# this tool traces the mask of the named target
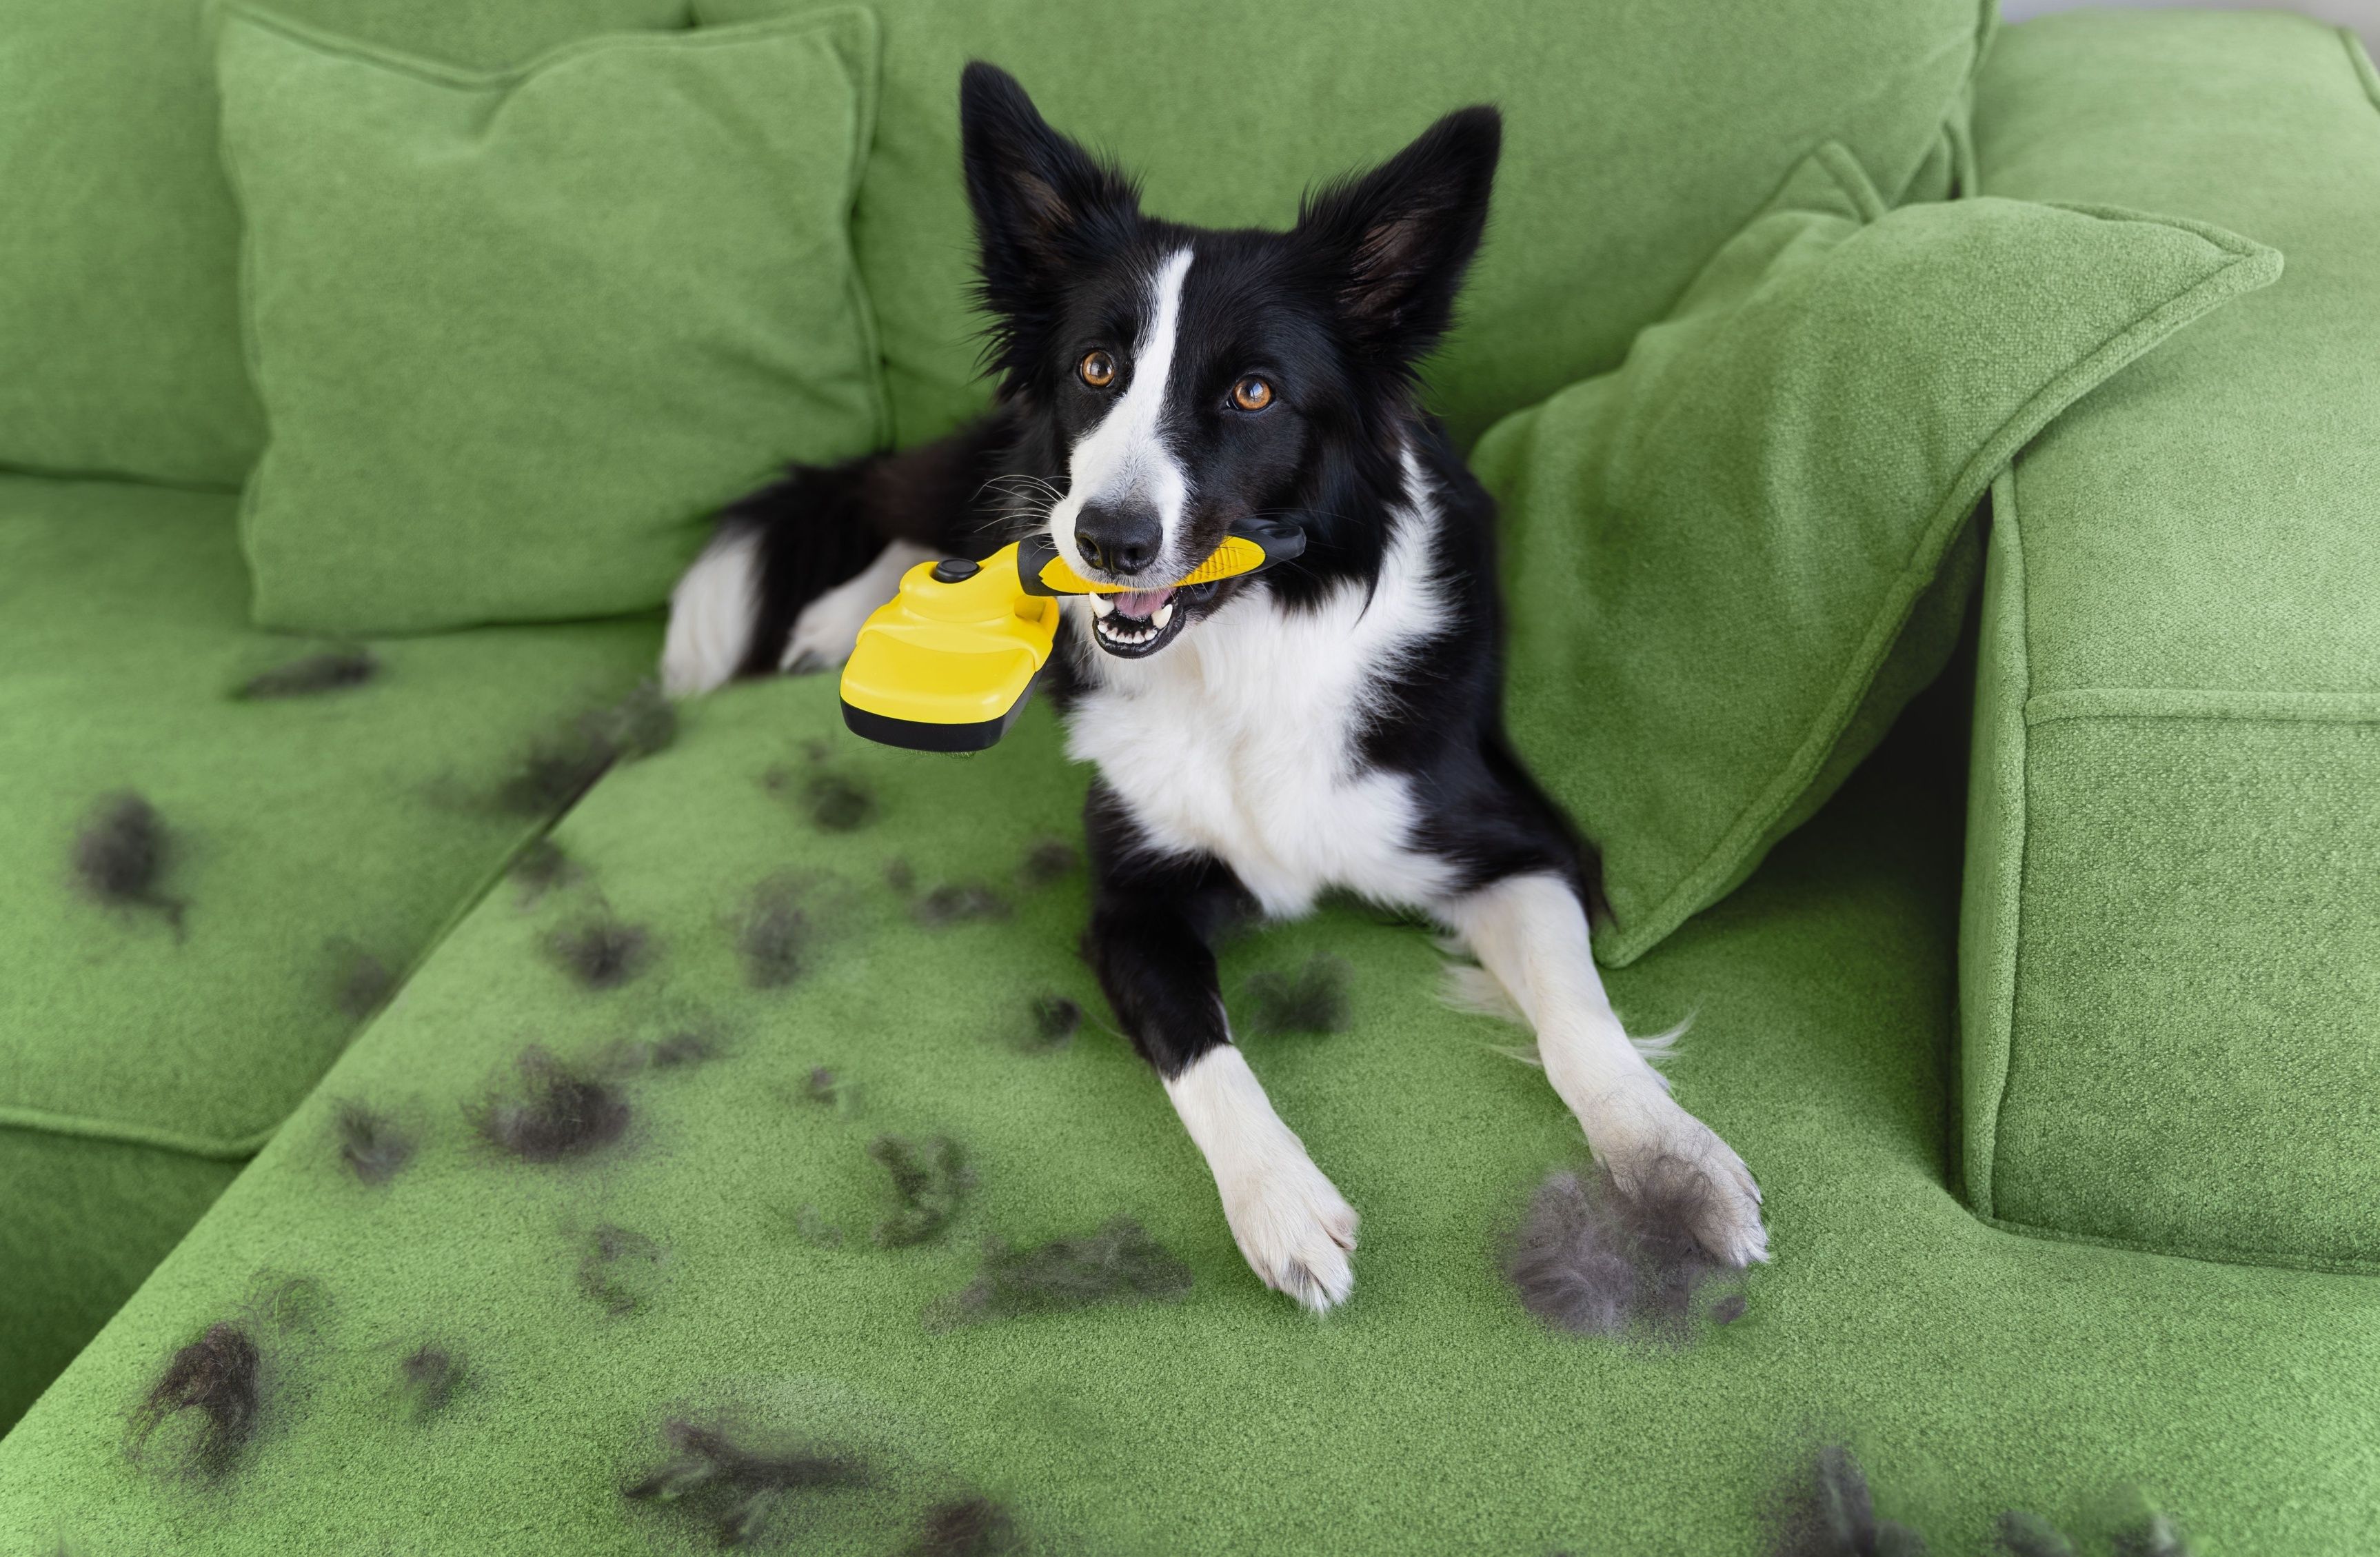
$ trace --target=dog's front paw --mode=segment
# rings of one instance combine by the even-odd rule
[[[1737,1268],[1768,1259],[1767,1236],[1761,1216],[1761,1190],[1740,1156],[1710,1128],[1663,1094],[1645,1087],[1579,1113],[1594,1154],[1610,1174],[1616,1186],[1653,1215],[1677,1221],[1713,1259]]]
[[[1291,1136],[1285,1151],[1267,1153],[1269,1161],[1218,1180],[1227,1221],[1244,1258],[1266,1286],[1287,1295],[1311,1311],[1322,1313],[1344,1301],[1353,1290],[1351,1255],[1356,1245],[1358,1215]]]

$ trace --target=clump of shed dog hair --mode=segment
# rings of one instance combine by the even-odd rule
[[[886,885],[898,896],[908,898],[916,893],[917,883],[914,865],[905,857],[895,856],[887,859],[883,870]]]
[[[1048,991],[1026,998],[1020,1015],[1009,1027],[992,1035],[1015,1052],[1026,1054],[1049,1054],[1068,1046],[1083,1024],[1085,1014],[1080,1004],[1069,996]]]
[[[541,835],[524,847],[512,863],[507,873],[519,888],[523,906],[534,903],[547,892],[566,884],[578,874],[578,867],[550,835]]]
[[[633,1230],[604,1222],[594,1227],[584,1238],[584,1251],[577,1271],[578,1289],[613,1317],[626,1317],[644,1310],[655,1299],[665,1278],[668,1250],[650,1238]]]
[[[760,785],[771,794],[792,801],[820,832],[840,833],[856,831],[875,820],[879,808],[874,789],[864,778],[831,766],[833,748],[827,740],[815,738],[802,743],[808,768],[806,773],[788,764],[774,764],[762,773]]]
[[[137,1464],[156,1464],[196,1481],[216,1482],[241,1467],[277,1414],[286,1410],[288,1391],[277,1352],[292,1338],[315,1328],[328,1303],[320,1283],[305,1277],[274,1277],[262,1271],[236,1315],[209,1323],[196,1337],[174,1351],[129,1414],[125,1452]]]
[[[756,989],[779,989],[793,983],[808,968],[819,930],[808,901],[812,882],[795,872],[780,872],[759,882],[750,894],[736,931],[736,948],[745,967],[747,984]]]
[[[475,1123],[483,1138],[499,1150],[526,1162],[550,1163],[585,1155],[616,1141],[625,1134],[632,1113],[626,1099],[609,1082],[565,1064],[543,1048],[532,1045],[518,1055],[510,1082],[493,1090],[476,1109]]]
[[[1876,1516],[1866,1476],[1850,1450],[1839,1444],[1818,1448],[1811,1462],[1772,1512],[1772,1533],[1767,1557],[1922,1557],[1927,1549],[1923,1537],[1911,1527]]]
[[[1603,1168],[1587,1176],[1568,1171],[1554,1172],[1540,1184],[1504,1250],[1503,1269],[1525,1308],[1555,1329],[1580,1334],[1644,1335],[1674,1342],[1688,1337],[1699,1318],[1728,1323],[1745,1311],[1740,1292],[1728,1292],[1706,1310],[1699,1306],[1705,1290],[1739,1273],[1704,1249],[1692,1232],[1710,1190],[1707,1180],[1682,1159],[1663,1156],[1648,1166],[1633,1187],[1624,1191]]]
[[[1248,978],[1244,988],[1250,1031],[1265,1035],[1326,1035],[1342,1030],[1348,1023],[1350,967],[1343,958],[1317,953],[1295,969],[1257,972]]]
[[[199,1337],[176,1350],[133,1413],[128,1450],[137,1462],[149,1454],[155,1432],[170,1420],[191,1423],[177,1450],[181,1468],[198,1479],[219,1479],[237,1467],[258,1429],[264,1411],[263,1355],[247,1325],[226,1320],[210,1324]]]
[[[74,842],[72,860],[75,876],[87,894],[106,906],[145,909],[158,913],[172,928],[177,940],[183,936],[186,904],[163,891],[162,882],[170,867],[174,854],[173,836],[152,804],[135,791],[123,791],[103,797],[92,809]]]
[[[666,748],[676,738],[677,711],[652,680],[640,683],[618,702],[589,711],[561,728],[533,740],[494,788],[492,797],[495,809],[511,814],[544,817],[568,808],[615,763],[653,755]]]
[[[372,1186],[383,1186],[409,1164],[418,1148],[412,1135],[392,1116],[352,1098],[337,1102],[332,1117],[341,1160],[358,1181]]]
[[[1102,1305],[1176,1301],[1192,1290],[1193,1272],[1132,1218],[1117,1216],[1088,1235],[1059,1238],[1021,1249],[996,1241],[987,1245],[981,1268],[971,1285],[929,1310],[929,1328],[942,1329],[990,1320],[1063,1311]]]
[[[358,943],[342,939],[330,943],[334,967],[334,1001],[341,1013],[359,1022],[377,1013],[395,993],[398,981],[397,972],[386,960]]]
[[[1044,834],[1028,845],[1019,868],[1019,875],[1026,886],[1037,888],[1049,886],[1075,873],[1081,865],[1081,850],[1066,838]]]
[[[955,1215],[972,1181],[959,1147],[946,1137],[934,1137],[920,1145],[895,1135],[882,1135],[868,1143],[867,1155],[890,1175],[896,1209],[878,1222],[871,1235],[880,1247],[908,1247],[938,1237]]]
[[[648,929],[603,915],[555,929],[544,941],[549,958],[581,987],[592,991],[613,990],[631,980],[645,968],[652,949],[652,938]]]
[[[317,695],[353,688],[372,681],[381,671],[381,662],[370,651],[356,646],[326,648],[254,675],[242,684],[235,696],[244,700],[264,700]]]
[[[2044,1517],[2025,1511],[2005,1511],[1996,1523],[1995,1535],[1998,1548],[2012,1557],[2078,1557],[2073,1542]]]
[[[2118,1527],[2111,1540],[2115,1557],[2192,1557],[2192,1549],[2176,1520],[2147,1499],[2138,1489],[2130,1489],[2122,1497]]]
[[[423,1342],[406,1354],[397,1363],[395,1390],[415,1422],[426,1422],[445,1409],[468,1384],[472,1374],[460,1351],[435,1342]]]
[[[1015,1522],[1005,1508],[987,1498],[978,1495],[951,1499],[932,1505],[922,1516],[915,1540],[906,1548],[905,1557],[1002,1557],[1022,1548]]]
[[[925,928],[940,928],[969,921],[1010,918],[1013,909],[1006,897],[986,882],[970,881],[941,883],[912,901],[910,911],[913,920]]]
[[[824,1106],[842,1113],[855,1113],[858,1105],[858,1085],[828,1067],[817,1065],[808,1072],[795,1093],[796,1100],[804,1103]]]
[[[868,1461],[858,1454],[818,1443],[759,1441],[726,1421],[673,1417],[662,1429],[665,1457],[658,1466],[632,1479],[623,1491],[628,1500],[660,1505],[710,1534],[721,1547],[749,1547],[768,1539],[791,1520],[796,1503],[811,1496],[873,1486],[876,1478]]]

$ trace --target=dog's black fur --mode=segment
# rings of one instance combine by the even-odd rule
[[[991,415],[934,444],[829,469],[801,468],[727,511],[722,532],[760,538],[757,623],[739,675],[770,675],[804,606],[858,574],[892,540],[979,559],[1038,525],[1046,496],[1066,480],[1068,450],[1111,404],[1075,373],[1086,346],[1130,341],[1135,298],[1158,256],[1192,249],[1206,297],[1235,303],[1184,315],[1182,349],[1213,383],[1214,413],[1196,425],[1179,457],[1200,476],[1184,554],[1203,556],[1243,517],[1290,517],[1305,529],[1306,549],[1293,567],[1177,591],[1177,634],[1244,589],[1267,590],[1287,609],[1306,608],[1348,581],[1367,587],[1380,575],[1389,511],[1406,501],[1401,449],[1413,445],[1441,499],[1433,561],[1455,607],[1364,735],[1361,760],[1412,776],[1425,807],[1421,847],[1452,863],[1469,884],[1545,870],[1592,892],[1593,855],[1512,752],[1501,725],[1501,623],[1494,550],[1494,508],[1416,399],[1419,365],[1451,325],[1456,293],[1484,230],[1501,131],[1498,114],[1484,106],[1450,114],[1387,164],[1312,193],[1292,232],[1197,230],[1143,215],[1133,182],[1047,126],[1013,78],[978,63],[961,83],[966,181],[978,228],[982,303],[992,322],[987,360],[1000,389]],[[1222,1040],[1208,937],[1252,905],[1221,860],[1148,856],[1128,808],[1106,785],[1094,785],[1087,811],[1097,897],[1090,948],[1111,1001],[1137,1045],[1169,1077]],[[1222,409],[1236,378],[1257,366],[1283,387],[1264,414]],[[1054,653],[1041,687],[1063,708],[1082,691],[1075,651]]]

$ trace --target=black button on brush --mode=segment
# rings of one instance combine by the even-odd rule
[[[937,563],[931,575],[935,581],[946,584],[955,584],[973,578],[980,572],[980,565],[971,560],[961,558],[945,558]]]

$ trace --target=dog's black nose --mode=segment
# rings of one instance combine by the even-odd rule
[[[1132,576],[1152,564],[1162,547],[1163,527],[1153,506],[1143,504],[1113,504],[1086,503],[1078,514],[1075,529],[1077,549],[1093,567],[1113,576]]]

